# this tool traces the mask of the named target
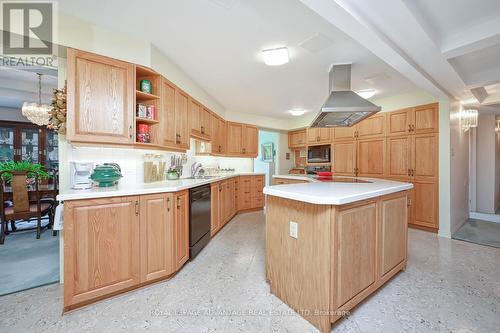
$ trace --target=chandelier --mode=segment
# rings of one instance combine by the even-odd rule
[[[44,74],[37,73],[38,77],[38,103],[28,102],[24,102],[22,108],[22,115],[32,122],[40,126],[47,125],[49,122],[50,117],[49,112],[52,108],[52,107],[46,104],[42,104],[41,99],[41,92],[42,88],[41,84],[42,76]]]

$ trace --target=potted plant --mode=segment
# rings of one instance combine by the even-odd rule
[[[51,176],[44,168],[44,166],[38,163],[34,163],[27,161],[19,161],[21,162],[13,161],[9,161],[4,163],[0,163],[0,172],[6,171],[17,172],[27,172],[28,183],[32,183],[36,174],[40,180],[46,180],[51,178]],[[8,173],[2,175],[3,179],[7,184],[11,182],[12,174]]]

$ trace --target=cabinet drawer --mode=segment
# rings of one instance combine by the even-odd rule
[[[264,197],[263,195],[261,196],[256,196],[252,198],[252,207],[255,208],[263,207],[264,205]]]

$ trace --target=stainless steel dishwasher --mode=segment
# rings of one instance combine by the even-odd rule
[[[211,216],[211,188],[210,184],[209,184],[189,189],[190,199],[190,209],[189,232],[189,243],[190,259],[194,258],[210,240]]]

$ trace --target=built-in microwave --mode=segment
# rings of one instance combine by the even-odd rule
[[[308,163],[329,163],[330,161],[330,152],[331,146],[329,145],[322,145],[318,146],[312,146],[308,147],[307,158]]]

